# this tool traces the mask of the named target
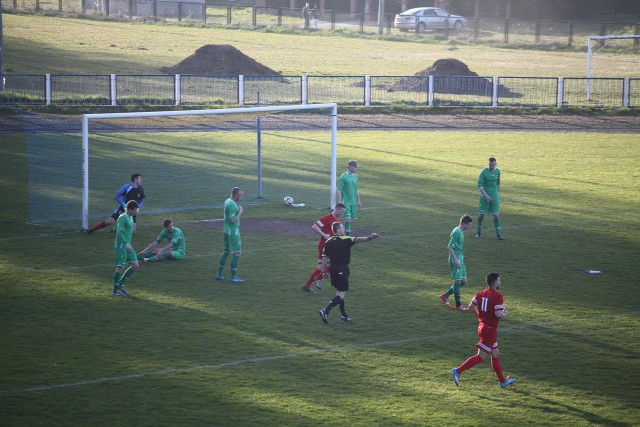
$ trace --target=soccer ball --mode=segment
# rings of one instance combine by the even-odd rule
[[[289,196],[285,196],[283,200],[284,204],[290,206],[293,204],[293,198]]]

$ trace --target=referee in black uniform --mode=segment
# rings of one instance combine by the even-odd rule
[[[333,307],[339,306],[342,314],[341,320],[348,323],[351,319],[345,310],[344,299],[349,287],[349,265],[351,257],[351,248],[356,244],[373,240],[379,237],[378,233],[373,233],[366,237],[353,237],[345,235],[345,229],[343,224],[336,222],[332,226],[335,235],[325,242],[322,270],[327,272],[327,262],[331,263],[330,273],[331,283],[337,290],[336,295],[326,308],[321,309],[319,313],[324,323],[328,323],[328,317],[329,313]]]

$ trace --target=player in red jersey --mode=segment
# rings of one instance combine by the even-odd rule
[[[493,272],[486,275],[487,288],[477,293],[469,305],[472,312],[477,316],[479,321],[478,332],[480,340],[476,345],[478,349],[478,354],[469,358],[460,366],[452,369],[453,379],[457,387],[459,384],[459,377],[463,372],[484,361],[490,354],[491,358],[491,365],[499,380],[501,387],[505,388],[516,382],[516,378],[509,379],[504,377],[500,360],[500,353],[498,349],[497,334],[499,320],[508,315],[508,311],[504,305],[504,300],[502,295],[498,291],[501,286],[501,279],[498,273]]]
[[[342,203],[337,203],[332,211],[318,220],[317,222],[313,224],[312,229],[321,236],[317,244],[318,252],[318,257],[317,266],[303,286],[302,290],[306,292],[316,292],[309,286],[315,281],[316,286],[318,289],[322,289],[321,283],[324,273],[322,269],[322,256],[326,240],[327,240],[334,235],[332,226],[335,222],[339,222],[341,215],[345,212],[346,206]]]

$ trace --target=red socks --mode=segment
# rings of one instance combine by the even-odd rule
[[[506,380],[503,374],[501,363],[499,358],[491,358],[491,365],[499,380],[501,384],[502,383]]]
[[[460,367],[456,368],[459,374],[469,369],[470,369],[476,365],[483,362],[483,360],[481,356],[477,354],[476,355],[469,357]]]

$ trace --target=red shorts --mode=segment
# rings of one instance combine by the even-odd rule
[[[477,348],[486,352],[489,353],[494,349],[498,348],[497,335],[497,327],[495,327],[481,323],[479,324],[478,330],[478,334],[480,341],[476,345]]]

